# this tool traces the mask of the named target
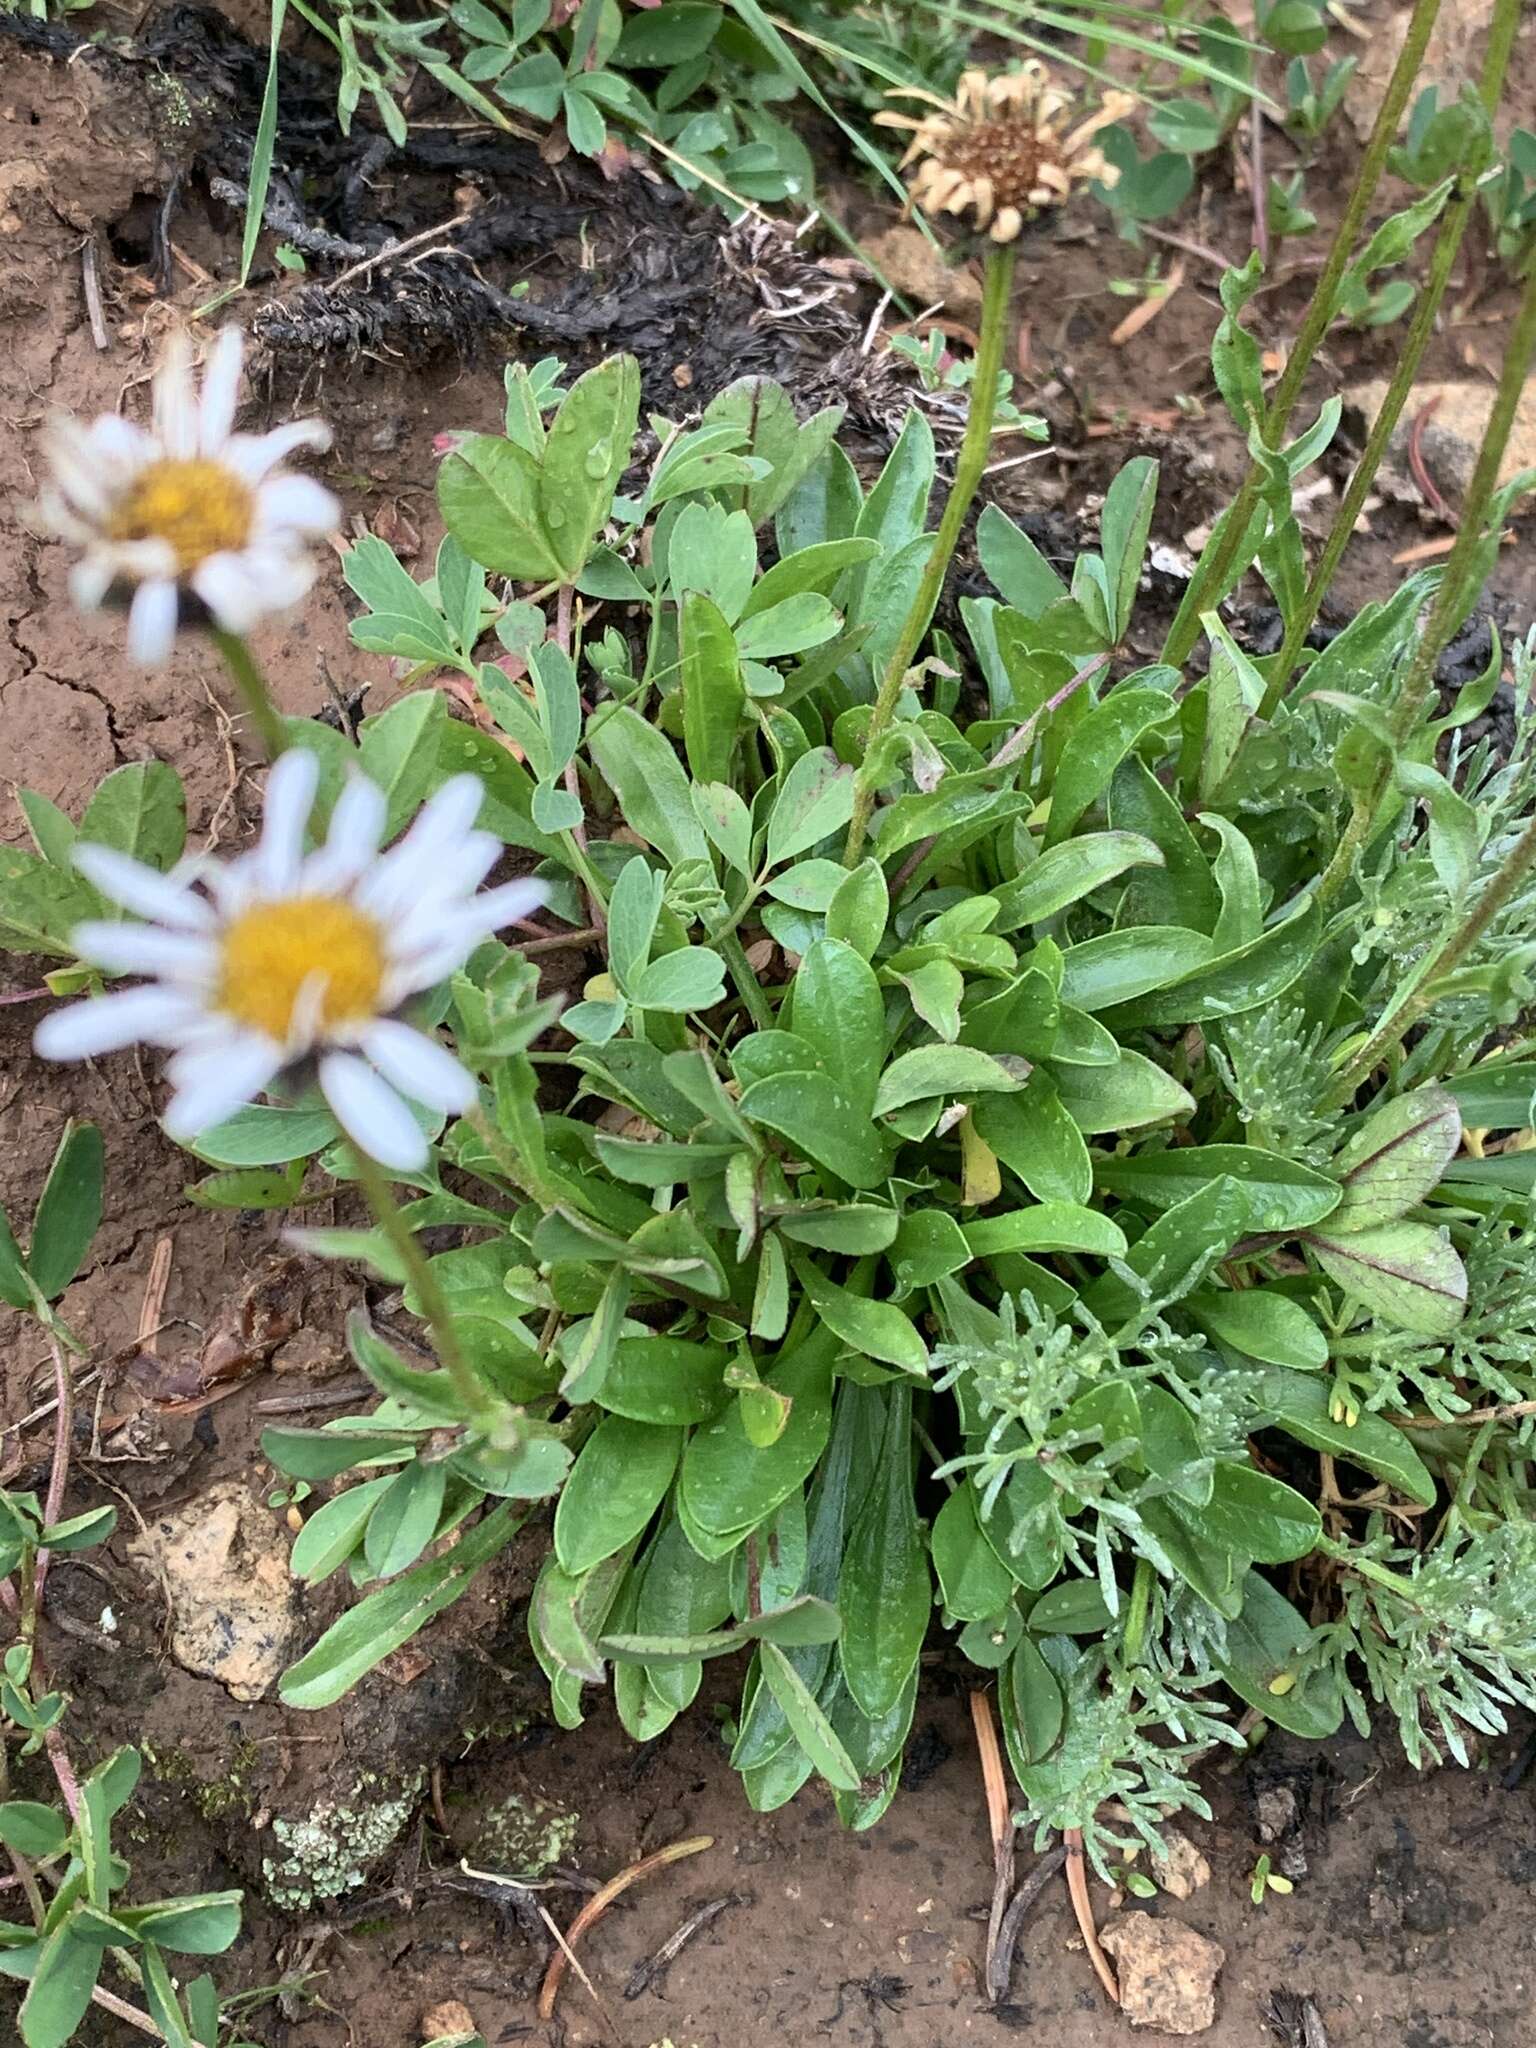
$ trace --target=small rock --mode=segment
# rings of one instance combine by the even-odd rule
[[[920,311],[936,305],[946,307],[956,318],[973,324],[979,318],[981,306],[980,284],[970,267],[949,265],[941,252],[915,227],[897,224],[866,240],[863,246],[871,262],[900,293],[914,301]]]
[[[1490,383],[1455,382],[1422,384],[1411,391],[1388,448],[1391,458],[1405,475],[1409,469],[1409,440],[1416,420],[1434,402],[1418,438],[1426,470],[1435,484],[1447,496],[1460,495],[1469,485],[1495,394]],[[1536,377],[1526,381],[1498,480],[1501,484],[1536,463]],[[1345,402],[1364,416],[1368,426],[1375,422],[1388,387],[1385,379],[1364,380],[1345,391]]]
[[[424,2013],[421,2023],[421,2036],[423,2043],[472,2037],[478,2031],[474,2018],[467,2007],[459,2000],[447,2000]]]
[[[1223,1947],[1175,1919],[1131,1912],[1100,1933],[1101,1945],[1116,1961],[1122,2009],[1132,2024],[1180,2035],[1196,2034],[1212,2026],[1215,2016],[1214,1983],[1226,1959]]]
[[[129,1546],[130,1554],[163,1582],[172,1606],[172,1653],[191,1674],[218,1680],[238,1702],[261,1700],[289,1661],[298,1641],[301,1621],[297,1590],[290,1573],[284,1527],[256,1495],[237,1482],[222,1482],[188,1505],[155,1518]]]
[[[1268,1845],[1280,1842],[1298,1830],[1302,1821],[1295,1792],[1288,1784],[1276,1783],[1263,1788],[1255,1796],[1255,1821],[1260,1841]]]
[[[1195,1891],[1210,1882],[1211,1870],[1208,1861],[1192,1841],[1177,1828],[1167,1827],[1163,1829],[1164,1856],[1151,1858],[1151,1874],[1162,1890],[1181,1901],[1189,1899]]]

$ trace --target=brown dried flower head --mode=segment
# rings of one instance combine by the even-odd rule
[[[928,102],[934,110],[917,116],[885,110],[875,116],[877,123],[912,131],[902,167],[919,164],[909,183],[912,202],[930,212],[968,213],[999,242],[1011,241],[1040,209],[1061,205],[1076,187],[1093,180],[1112,186],[1119,174],[1091,140],[1101,129],[1126,116],[1137,103],[1130,93],[1107,91],[1099,108],[1073,126],[1070,97],[1052,84],[1045,66],[1031,59],[1012,71],[994,76],[976,68],[963,73],[952,104],[920,89],[902,89],[900,95]]]

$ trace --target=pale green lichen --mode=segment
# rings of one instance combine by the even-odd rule
[[[556,1802],[539,1796],[511,1794],[486,1810],[477,1821],[469,1859],[483,1868],[508,1876],[535,1878],[567,1857],[579,1832],[580,1814]]]
[[[272,1905],[294,1912],[308,1911],[316,1902],[336,1898],[363,1884],[372,1865],[392,1846],[408,1822],[423,1789],[425,1775],[419,1771],[402,1778],[386,1778],[374,1773],[361,1773],[348,1800],[319,1805],[302,1819],[275,1818],[270,1826],[281,1853],[263,1857],[264,1890]]]

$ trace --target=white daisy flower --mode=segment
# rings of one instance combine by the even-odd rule
[[[338,526],[341,506],[314,478],[281,470],[282,460],[299,446],[328,446],[329,430],[318,420],[295,421],[259,437],[233,432],[242,368],[243,336],[233,326],[221,332],[209,355],[199,396],[186,336],[173,337],[153,378],[152,426],[145,428],[113,413],[87,424],[64,415],[52,423],[45,438],[52,479],[40,495],[39,510],[59,535],[84,550],[70,577],[73,599],[83,610],[94,611],[110,599],[129,603],[128,650],[135,660],[151,665],[167,659],[188,601],[226,632],[243,636],[264,616],[290,608],[307,593],[315,573],[307,544]]]
[[[541,885],[524,879],[476,894],[503,849],[495,835],[473,829],[483,789],[473,775],[454,777],[429,798],[402,839],[381,855],[386,799],[371,781],[355,775],[336,802],[324,843],[306,855],[305,838],[319,771],[313,754],[292,748],[269,771],[262,833],[255,849],[231,861],[192,859],[167,875],[97,844],[75,847],[75,865],[100,892],[142,921],[87,922],[71,935],[81,957],[112,973],[152,977],[142,985],[77,1004],[46,1017],[34,1036],[37,1053],[58,1061],[88,1058],[141,1042],[171,1049],[167,1074],[176,1091],[163,1120],[169,1135],[186,1142],[250,1102],[284,1074],[311,1061],[322,1092],[346,1135],[386,1167],[413,1171],[427,1162],[428,1145],[404,1097],[442,1114],[462,1114],[476,1102],[476,1082],[440,1042],[397,1015],[409,998],[444,981],[485,938],[543,901]]]

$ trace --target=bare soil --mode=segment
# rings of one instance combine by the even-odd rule
[[[190,1163],[159,1134],[156,1075],[129,1055],[80,1069],[43,1069],[27,1050],[40,1005],[38,962],[0,955],[0,1202],[25,1218],[66,1117],[95,1119],[108,1144],[108,1210],[94,1260],[63,1305],[92,1350],[75,1458],[75,1499],[119,1498],[121,1533],[105,1552],[55,1565],[47,1646],[82,1748],[136,1741],[150,1760],[127,1842],[140,1892],[247,1884],[246,1932],[218,1970],[225,1987],[290,1986],[243,2023],[270,2048],[406,2048],[428,2008],[461,1998],[489,2041],[776,2043],[788,2036],[921,2048],[1044,2028],[1062,2048],[1096,2048],[1128,2032],[1099,1996],[1059,1880],[1026,1922],[1009,2002],[988,2009],[978,1985],[992,1858],[961,1678],[936,1658],[908,1756],[908,1788],[879,1829],[851,1837],[814,1788],[771,1818],[748,1812],[718,1740],[731,1674],[668,1737],[641,1751],[599,1702],[576,1735],[554,1731],[521,1627],[538,1535],[341,1707],[312,1717],[238,1700],[174,1661],[161,1588],[127,1553],[137,1526],[237,1479],[266,1499],[260,1427],[346,1393],[341,1324],[361,1277],[293,1267],[270,1217],[199,1212],[183,1199]],[[777,373],[807,405],[845,398],[859,459],[877,462],[909,394],[860,344],[877,296],[836,258],[692,208],[668,189],[446,129],[361,176],[316,115],[328,85],[304,49],[286,78],[282,164],[315,218],[368,248],[472,210],[478,305],[418,270],[341,301],[320,298],[347,263],[316,258],[306,279],[273,279],[266,237],[253,295],[233,307],[266,341],[263,403],[276,414],[302,398],[337,425],[326,473],[355,521],[431,558],[433,435],[497,423],[506,354],[638,352],[649,405],[680,414],[747,367]],[[165,758],[184,775],[194,844],[236,844],[251,828],[250,758],[210,652],[189,639],[166,670],[129,669],[112,622],[79,622],[66,607],[64,554],[32,529],[39,427],[49,408],[138,408],[159,338],[235,274],[241,218],[210,180],[237,175],[265,61],[219,18],[181,7],[111,26],[106,47],[72,52],[76,33],[0,23],[0,772],[78,812],[102,775],[122,760]],[[1124,1907],[1177,1914],[1225,1947],[1213,2045],[1316,2044],[1293,2011],[1310,1994],[1332,2048],[1531,2048],[1536,1821],[1530,1746],[1522,1731],[1491,1746],[1474,1771],[1414,1775],[1391,1747],[1347,1738],[1306,1751],[1282,1738],[1208,1777],[1214,1821],[1190,1824],[1214,1876],[1187,1904]],[[1123,346],[1111,339],[1130,302],[1105,287],[1142,266],[1098,214],[1072,212],[1024,248],[1018,286],[1020,397],[1052,417],[1054,453],[994,478],[996,495],[1063,562],[1091,538],[1098,494],[1127,454],[1151,451],[1164,463],[1156,541],[1177,552],[1214,514],[1244,459],[1208,384],[1216,270],[1197,256],[1154,322]],[[572,1979],[549,2026],[535,2008],[550,1943],[458,1872],[488,1812],[511,1797],[576,1816],[562,1865],[601,1880],[667,1844],[707,1835],[713,1846],[640,1882],[582,1944],[606,2016]],[[359,1772],[407,1784],[408,1819],[357,1893],[284,1914],[260,1893],[278,1822],[355,1795]],[[389,701],[387,666],[349,646],[347,592],[332,568],[301,618],[270,630],[260,651],[285,707],[314,716]],[[50,1365],[15,1323],[0,1330],[0,1479],[33,1484],[50,1447]],[[1430,375],[1495,376],[1509,293],[1473,259],[1450,295],[1466,316],[1435,340]],[[1348,556],[1338,615],[1389,586],[1396,554],[1447,529],[1390,500]],[[1291,1896],[1251,1905],[1260,1795],[1292,1793],[1306,1867]],[[1224,161],[1182,234],[1231,256],[1246,250],[1252,211]],[[1333,339],[1313,395],[1391,369],[1390,332]],[[1313,237],[1259,302],[1259,329],[1282,351],[1305,299]],[[732,1897],[661,1978],[631,2001],[626,1978],[693,1910]],[[1488,610],[1523,626],[1536,600],[1536,563],[1525,541],[1502,560]],[[891,227],[883,200],[833,187],[856,233]],[[301,1640],[311,1640],[344,1599],[332,1586],[303,1601]],[[145,1357],[145,1295],[159,1246],[170,1273]],[[1343,190],[1353,143],[1346,131],[1327,141],[1325,192]],[[1536,37],[1521,44],[1515,104],[1536,97]],[[101,331],[93,336],[82,261],[89,246],[100,288]],[[564,1926],[580,1895],[557,1887],[538,1896]],[[514,327],[506,294],[526,279],[530,312]],[[94,2042],[139,2038],[96,2014]],[[1152,589],[1164,615],[1179,591],[1171,577]],[[6,805],[0,837],[21,839],[20,813]]]

